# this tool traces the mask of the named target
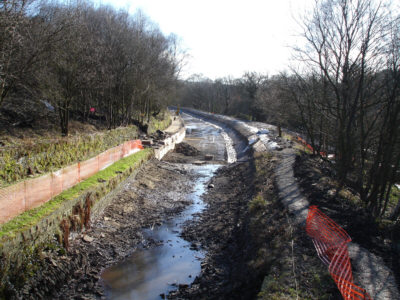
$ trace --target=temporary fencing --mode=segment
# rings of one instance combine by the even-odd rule
[[[27,180],[2,189],[0,189],[0,224],[5,222],[22,213],[28,210],[39,206],[59,194],[63,191],[92,176],[99,171],[104,169],[120,159],[143,149],[142,144],[140,140],[132,140],[116,147],[110,149],[88,160],[81,162],[75,164],[37,178]]]
[[[354,284],[347,244],[351,241],[350,235],[332,220],[320,211],[315,205],[309,207],[309,210],[306,222],[306,232],[311,237],[319,257],[328,267],[329,271],[344,299],[346,300],[355,299],[360,300],[362,299],[373,300],[364,289]]]
[[[303,139],[299,136],[297,136],[297,141],[302,144],[306,147],[311,151],[314,152],[314,148]],[[328,153],[320,151],[320,155],[326,157]]]

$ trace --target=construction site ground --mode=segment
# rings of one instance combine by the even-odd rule
[[[199,273],[190,274],[191,284],[172,281],[169,292],[159,294],[160,298],[181,299],[342,299],[340,294],[325,265],[319,260],[312,242],[305,232],[303,227],[293,222],[293,217],[280,200],[275,170],[281,159],[278,151],[242,155],[238,162],[227,164],[218,156],[219,148],[214,145],[215,152],[208,164],[218,164],[222,166],[206,184],[206,192],[202,197],[206,205],[204,209],[183,225],[180,235],[191,245],[191,249],[204,253]],[[125,260],[137,251],[158,247],[168,241],[146,237],[144,231],[174,219],[190,204],[189,199],[179,196],[190,192],[198,174],[193,171],[193,166],[204,164],[205,150],[193,139],[182,144],[160,161],[154,159],[145,164],[136,176],[130,177],[112,193],[113,201],[98,219],[92,220],[90,228],[81,233],[73,235],[67,253],[57,248],[45,248],[32,259],[35,269],[28,282],[9,291],[9,298],[35,299],[40,298],[65,299],[102,299],[107,297],[106,284],[101,276],[106,268]],[[323,174],[329,173],[329,167],[304,154],[296,160],[294,170],[302,192],[312,204],[317,204],[351,235],[355,241],[383,258],[387,266],[399,277],[399,258],[378,228],[371,226],[366,230],[362,225],[365,220],[363,212],[340,200],[333,200],[328,185],[321,187]],[[232,136],[234,145],[244,144],[239,137]]]
[[[221,168],[210,182],[215,188],[209,188],[205,198],[208,207],[192,221],[187,223],[182,233],[183,237],[199,249],[206,250],[206,258],[202,261],[200,274],[193,274],[194,282],[190,285],[177,285],[177,291],[164,296],[171,299],[253,299],[258,296],[264,299],[304,298],[323,299],[340,299],[338,292],[324,265],[317,258],[312,243],[301,229],[291,226],[287,212],[276,197],[273,170],[276,159],[269,155],[259,155],[254,159],[229,165]],[[67,254],[51,249],[42,249],[40,271],[22,288],[14,295],[28,299],[46,298],[63,299],[97,299],[106,297],[101,273],[105,268],[125,259],[137,249],[156,247],[163,242],[144,238],[141,230],[161,223],[179,213],[188,203],[178,196],[184,190],[190,190],[191,172],[181,165],[168,162],[168,155],[164,161],[152,160],[146,164],[135,179],[130,178],[114,193],[115,201],[104,212],[103,216],[91,224],[91,228],[73,238]],[[172,152],[171,157],[183,156],[186,160],[191,156],[195,162],[197,157]]]

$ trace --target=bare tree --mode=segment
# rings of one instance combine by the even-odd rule
[[[219,103],[220,109],[219,107],[219,112],[225,114],[229,114],[230,109],[231,107],[233,95],[235,92],[236,87],[235,86],[235,80],[231,77],[223,77],[225,78],[221,78],[214,81],[216,92],[217,102]]]
[[[259,110],[263,120],[269,123],[274,124],[278,127],[278,133],[280,137],[282,134],[281,127],[294,128],[299,131],[298,124],[299,120],[296,107],[293,101],[293,96],[292,92],[296,90],[286,74],[282,74],[274,76],[270,78],[266,77],[257,92],[256,97],[255,105]]]
[[[32,93],[37,83],[34,79],[34,70],[49,50],[53,42],[57,39],[60,28],[55,28],[49,25],[46,21],[47,16],[34,14],[28,15],[27,11],[35,4],[36,0],[11,0],[9,1],[0,1],[0,107],[12,91],[24,90]]]
[[[394,41],[389,33],[394,24],[398,24],[398,18],[390,18],[388,7],[383,1],[355,0],[325,0],[317,1],[313,14],[305,19],[303,36],[306,42],[306,47],[295,49],[299,59],[305,68],[302,73],[297,72],[297,77],[304,87],[314,82],[314,88],[303,90],[302,97],[306,102],[297,101],[308,131],[315,144],[321,144],[325,131],[331,131],[327,136],[334,138],[332,145],[336,152],[338,176],[342,184],[348,179],[359,190],[362,198],[368,204],[375,215],[379,215],[386,205],[381,203],[391,188],[387,184],[390,180],[383,168],[376,167],[393,161],[393,157],[397,136],[392,130],[390,139],[383,131],[383,127],[386,132],[398,121],[394,99],[397,97],[397,88],[392,84],[386,93],[384,86],[388,87],[388,82],[395,80],[397,71],[388,68],[388,53],[386,49],[389,41]],[[380,170],[380,183],[375,182],[375,188],[371,188],[370,184],[378,169]],[[311,99],[307,95],[311,91],[320,91]],[[319,119],[321,125],[326,122],[327,126],[315,126]],[[367,178],[366,173],[375,173]],[[314,74],[312,79],[306,74]],[[393,151],[383,151],[382,147]],[[386,97],[391,94],[391,101]]]
[[[239,81],[239,85],[242,92],[242,96],[244,99],[242,100],[248,108],[250,114],[254,120],[262,120],[262,117],[256,104],[255,103],[257,92],[260,87],[265,79],[265,75],[258,74],[255,72],[246,72]]]

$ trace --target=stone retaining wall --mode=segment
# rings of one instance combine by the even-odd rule
[[[186,130],[183,123],[180,118],[179,123],[180,121],[181,127],[181,128],[175,133],[169,137],[165,139],[164,138],[163,144],[165,145],[163,145],[157,149],[154,149],[154,154],[157,159],[160,160],[170,151],[174,149],[176,144],[177,144],[181,143],[184,139],[186,134]]]

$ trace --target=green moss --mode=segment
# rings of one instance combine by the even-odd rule
[[[256,175],[259,177],[263,177],[267,176],[268,169],[267,168],[273,156],[273,154],[269,152],[262,152],[258,153],[255,153],[254,156],[254,162],[256,170]]]
[[[253,213],[257,211],[263,210],[265,209],[267,205],[267,201],[263,198],[262,194],[259,194],[253,198],[249,203],[249,211]]]
[[[156,117],[158,118],[152,117],[151,118],[147,132],[149,134],[151,134],[157,131],[158,130],[163,130],[167,128],[171,123],[172,122],[170,116],[170,114],[166,111],[162,113],[161,113]]]
[[[134,169],[136,168],[151,155],[152,151],[151,149],[146,149],[122,159],[91,177],[86,180],[63,192],[38,208],[27,211],[8,222],[0,226],[0,238],[6,236],[13,237],[18,232],[25,230],[34,225],[44,217],[49,215],[61,206],[64,201],[69,201],[74,199],[85,193],[88,189],[93,188],[99,185],[104,181],[108,181],[116,177],[121,173],[123,173],[132,167]]]

